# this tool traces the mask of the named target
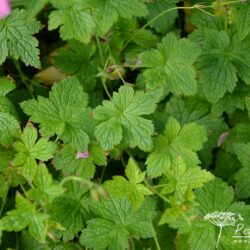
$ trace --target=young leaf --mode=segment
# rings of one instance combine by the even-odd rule
[[[13,231],[17,232],[22,230],[26,228],[28,225],[29,229],[29,233],[39,242],[45,242],[47,225],[48,216],[47,214],[36,211],[36,209],[35,204],[32,203],[21,195],[17,193],[16,200],[16,209],[7,212],[7,215],[3,217],[0,221],[0,228],[5,231]]]
[[[0,65],[4,62],[8,56],[12,57],[15,59],[21,59],[27,66],[30,65],[39,69],[40,65],[38,45],[38,40],[32,35],[37,33],[40,28],[40,22],[36,21],[35,19],[27,20],[25,11],[16,9],[9,16],[2,20],[0,20]]]
[[[64,191],[64,189],[59,185],[53,182],[52,176],[51,175],[45,165],[46,164],[40,164],[37,169],[34,178],[33,183],[34,187],[33,187],[27,192],[27,196],[31,199],[41,203],[41,204],[46,203],[50,203],[57,197],[61,195]]]
[[[145,70],[143,74],[147,81],[149,87],[156,87],[160,85],[166,86],[169,90],[175,94],[194,95],[197,91],[196,73],[193,65],[197,58],[200,52],[200,50],[196,44],[184,38],[178,40],[173,33],[169,33],[163,38],[162,43],[158,44],[156,49],[152,49],[149,51],[143,52],[141,56],[142,66],[149,68]]]
[[[67,78],[53,86],[48,99],[40,96],[39,95],[37,100],[33,99],[23,102],[21,106],[25,113],[30,116],[30,118],[33,122],[40,123],[41,133],[45,136],[51,136],[56,135],[66,143],[69,143],[75,150],[80,151],[86,150],[89,140],[89,134],[93,128],[93,124],[90,118],[89,112],[87,108],[87,94],[83,91],[81,86],[77,79],[73,78]]]
[[[22,173],[27,179],[31,180],[35,174],[37,170],[37,165],[36,160],[46,161],[52,158],[55,153],[57,146],[55,142],[51,142],[44,138],[37,140],[38,136],[36,128],[28,124],[25,128],[21,137],[21,141],[17,141],[14,145],[15,150],[17,152],[12,162],[13,166],[22,166]]]
[[[144,238],[148,238],[152,236],[152,227],[148,219],[152,217],[152,212],[150,207],[148,203],[143,203],[146,204],[138,210],[134,211],[131,206],[127,199],[116,199],[111,196],[111,197],[102,200],[98,203],[93,204],[93,210],[97,217],[87,221],[87,228],[84,229],[80,238],[81,244],[86,245],[91,248],[98,249],[104,249],[108,248],[113,250],[118,249],[123,250],[128,249],[128,237]]]
[[[133,158],[130,157],[126,168],[125,171],[126,177],[128,178],[129,182],[136,184],[143,182],[146,172],[141,172],[141,171],[136,162]]]
[[[157,177],[161,175],[171,168],[171,167],[179,156],[181,156],[189,168],[190,167],[194,167],[200,163],[199,159],[196,152],[201,149],[203,144],[207,139],[207,134],[206,129],[202,126],[195,123],[191,123],[185,124],[181,129],[180,123],[175,119],[171,117],[168,121],[165,128],[164,133],[157,136],[155,140],[155,146],[154,150],[148,157],[146,162],[147,166],[147,171],[148,175],[153,177]]]
[[[195,122],[205,127],[209,131],[208,135],[208,139],[199,153],[200,159],[204,167],[208,166],[212,163],[213,157],[213,150],[217,145],[218,139],[220,135],[224,132],[228,130],[228,127],[221,117],[216,114],[211,114],[211,105],[205,100],[200,98],[194,97],[178,97],[174,96],[167,102],[163,116],[159,113],[155,115],[156,119],[155,123],[159,126],[161,123],[160,131],[164,128],[165,124],[170,116],[172,116],[179,121],[181,125],[192,122]]]
[[[164,188],[162,189],[161,193],[165,194],[168,193],[173,193],[175,199],[178,201],[182,202],[186,200],[192,200],[194,197],[193,193],[192,195],[192,190],[196,188],[202,187],[206,182],[211,181],[214,177],[211,173],[205,170],[203,170],[199,167],[198,166],[186,169],[188,168],[182,158],[178,157],[174,165],[173,164],[173,168],[166,171],[166,177],[168,181],[168,182]]]
[[[146,93],[142,91],[134,91],[132,87],[128,86],[123,86],[119,88],[118,93],[114,93],[112,101],[103,101],[102,105],[98,106],[94,111],[94,119],[101,122],[96,128],[95,133],[97,140],[99,140],[101,145],[104,150],[109,150],[123,141],[133,147],[138,146],[141,150],[149,151],[152,147],[152,136],[154,131],[154,127],[151,121],[140,116],[153,113],[156,107],[156,104],[159,100],[161,94],[161,90],[154,91]]]
[[[130,157],[128,164],[126,168],[126,177],[130,180],[128,180],[121,176],[115,176],[114,175],[113,180],[107,181],[104,184],[105,189],[115,197],[128,197],[128,199],[132,205],[135,209],[139,209],[142,204],[144,201],[144,195],[151,195],[152,193],[151,191],[142,184],[140,183],[144,180],[145,172],[141,172],[135,161],[131,158]]]

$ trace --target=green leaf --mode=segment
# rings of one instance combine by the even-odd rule
[[[215,102],[219,100],[227,92],[232,93],[236,86],[237,78],[237,73],[248,85],[250,82],[250,78],[248,72],[250,68],[250,58],[247,53],[247,43],[239,41],[237,34],[231,38],[223,31],[219,32],[215,30],[205,30],[205,38],[203,44],[203,50],[201,55],[198,60],[198,67],[200,71],[200,76],[199,81],[202,87],[205,97],[211,102]]]
[[[146,172],[141,172],[141,171],[136,162],[133,158],[130,157],[126,168],[125,171],[126,176],[131,183],[137,184],[143,182]]]
[[[241,109],[239,110],[244,110],[247,105],[247,98],[250,94],[250,86],[239,82],[236,87],[233,93],[227,93],[212,106],[211,113],[213,113],[217,115],[221,115],[224,111],[225,112],[230,115],[232,115],[236,110]]]
[[[113,180],[107,181],[104,184],[105,189],[115,197],[127,197],[130,202],[134,208],[135,209],[139,209],[143,203],[144,201],[144,196],[147,195],[152,195],[152,193],[147,187],[140,183],[144,180],[145,172],[141,172],[135,161],[131,158],[130,157],[128,164],[126,168],[126,175],[129,180],[128,180],[121,176],[115,176],[114,175]]]
[[[155,146],[154,150],[148,157],[146,162],[147,166],[147,171],[148,175],[153,177],[157,177],[161,175],[171,168],[171,167],[179,156],[181,156],[189,168],[190,167],[194,167],[200,163],[199,159],[195,151],[201,150],[203,144],[207,139],[207,134],[206,129],[202,126],[195,123],[190,123],[186,124],[181,128],[180,124],[178,121],[171,117],[166,125],[165,129],[163,134],[159,134],[155,140]]]
[[[85,222],[89,217],[89,211],[88,202],[86,198],[81,200],[81,199],[75,197],[69,194],[65,194],[65,195],[59,197],[54,200],[50,212],[51,218],[59,223],[63,226],[65,230],[63,231],[58,231],[57,234],[58,237],[63,237],[63,240],[66,241],[72,240],[79,232],[84,226]]]
[[[86,90],[93,89],[96,83],[95,77],[98,72],[96,65],[97,61],[93,57],[94,53],[95,55],[96,48],[94,44],[90,43],[86,45],[76,40],[70,40],[66,47],[60,48],[57,54],[53,57],[53,63],[64,72],[71,75],[76,75],[79,80]]]
[[[201,213],[201,214],[205,215],[212,212],[219,211],[224,211],[229,207],[233,200],[234,195],[233,188],[228,186],[227,184],[219,179],[215,179],[214,181],[208,182],[203,188],[195,190],[196,201],[200,204],[199,209]]]
[[[194,95],[197,91],[196,73],[193,65],[199,55],[200,51],[196,44],[184,38],[178,40],[173,33],[169,33],[163,38],[162,43],[158,44],[156,49],[152,49],[141,54],[141,63],[143,67],[150,68],[145,70],[143,74],[145,78],[148,82],[148,87],[156,87],[160,85],[166,86],[169,90],[175,94]]]
[[[245,1],[244,4],[238,4],[233,11],[233,20],[240,35],[240,38],[243,39],[250,33],[250,5],[248,1]]]
[[[149,203],[145,203],[139,210],[135,211],[132,208],[129,202],[125,198],[121,199],[111,197],[103,199],[98,203],[93,204],[93,210],[97,217],[87,221],[87,228],[84,229],[80,238],[81,244],[86,245],[91,248],[96,249],[106,249],[106,248],[114,250],[119,249],[123,250],[128,249],[128,237],[143,238],[147,238],[152,237],[152,227],[149,222],[149,218],[152,217],[151,210]]]
[[[48,141],[48,138],[42,138],[38,140],[38,136],[36,128],[32,124],[28,124],[24,129],[20,139],[22,140],[15,142],[14,147],[17,153],[16,153],[12,163],[15,166],[22,166],[22,174],[31,181],[37,170],[37,165],[36,160],[47,161],[52,158],[55,153],[57,146],[55,142]]]
[[[154,121],[157,125],[158,130],[162,131],[168,119],[172,116],[179,121],[181,125],[191,122],[195,122],[205,127],[209,131],[208,135],[208,139],[199,153],[200,159],[204,167],[208,166],[212,163],[213,157],[213,148],[217,147],[218,139],[222,133],[228,130],[228,127],[221,117],[218,117],[218,115],[211,112],[211,105],[205,100],[200,98],[194,97],[179,97],[173,96],[166,104],[164,113],[157,113],[153,116],[157,119]]]
[[[58,184],[54,183],[51,175],[45,165],[46,164],[40,164],[37,169],[34,177],[33,184],[34,186],[26,193],[29,198],[41,203],[41,204],[46,203],[50,203],[57,197],[61,195],[64,191],[64,189]]]
[[[217,237],[216,239],[217,234],[215,226],[211,225],[207,223],[202,223],[198,224],[194,227],[192,227],[192,232],[190,229],[190,232],[186,235],[184,237],[187,236],[187,237],[183,242],[179,240],[177,243],[178,247],[180,250],[184,250],[188,248],[190,250],[199,250],[216,249],[216,243]],[[183,236],[184,235],[180,235],[182,236],[181,240],[183,240]]]
[[[61,169],[63,173],[67,175],[73,174],[80,176],[85,179],[89,179],[93,177],[96,169],[96,165],[99,166],[106,166],[107,164],[107,160],[103,150],[101,149],[99,145],[93,145],[90,145],[89,153],[89,157],[87,158],[81,158],[77,159],[77,153],[73,148],[68,145],[65,145],[63,149],[55,156],[54,161],[56,169],[60,170]]]
[[[150,27],[153,27],[157,32],[161,32],[162,34],[166,34],[172,27],[178,14],[176,9],[163,15],[150,24]],[[147,6],[149,11],[149,15],[147,17],[148,22],[149,22],[154,18],[160,14],[162,12],[169,9],[176,7],[176,2],[177,4],[178,0],[153,0],[155,1],[150,1]]]
[[[89,110],[86,108],[87,104],[87,94],[83,92],[82,87],[76,78],[67,78],[56,84],[54,84],[48,98],[38,96],[37,100],[33,99],[23,102],[21,106],[25,113],[30,116],[30,118],[33,122],[40,123],[40,130],[43,136],[54,136],[55,134],[66,143],[68,143],[76,150],[81,151],[86,150],[89,140],[89,136],[93,131],[93,123],[89,114]]]
[[[59,2],[53,0],[52,3],[56,10],[54,10],[50,13],[49,18],[48,29],[53,30],[60,27],[60,36],[62,40],[66,40],[75,39],[81,42],[88,43],[91,37],[94,32],[95,26],[95,22],[93,18],[90,13],[88,4],[84,2],[76,0],[70,1],[66,1],[64,0]]]
[[[0,89],[0,97],[4,97],[5,96],[13,90],[15,89],[15,84],[6,78],[0,78],[0,84],[1,82]]]
[[[27,12],[29,18],[35,17],[44,7],[49,1],[50,0],[24,0],[25,4],[25,8]]]
[[[152,136],[154,131],[154,127],[151,121],[140,116],[150,114],[154,112],[157,103],[162,92],[159,90],[145,93],[142,91],[134,91],[132,87],[128,86],[123,86],[119,88],[118,93],[114,92],[112,101],[103,101],[102,105],[98,106],[94,111],[94,118],[101,123],[96,127],[95,134],[97,139],[104,150],[109,150],[123,141],[133,147],[137,146],[144,151],[149,151],[152,147]]]
[[[228,180],[228,182],[239,169],[241,166],[239,165],[241,165],[238,160],[234,153],[231,153],[221,149],[216,157],[216,166],[215,175],[219,178],[223,179],[224,180]]]
[[[235,191],[238,197],[242,199],[250,197],[250,182],[248,177],[250,172],[250,143],[245,144],[241,143],[237,143],[235,144],[234,145],[234,150],[239,160],[243,166],[236,174],[235,177],[236,183],[236,187]]]
[[[175,163],[172,168],[172,169],[167,170],[166,175],[167,182],[166,186],[162,189],[161,193],[165,194],[168,193],[170,194],[173,193],[175,199],[178,201],[182,202],[186,200],[192,200],[194,197],[193,193],[193,189],[201,187],[207,182],[213,180],[214,176],[209,172],[205,170],[203,170],[199,167],[198,166],[186,169],[188,168],[182,158],[177,158],[176,162]]]
[[[201,72],[200,79],[200,84],[202,85],[204,93],[207,99],[212,102],[216,102],[220,98],[228,91],[231,93],[235,89],[237,79],[235,67],[232,64],[226,53],[229,49],[230,43],[230,39],[225,32],[219,32],[214,30],[210,30],[205,33],[205,40],[203,48],[203,52],[199,59],[198,65]]]
[[[22,196],[19,194],[17,194],[16,199],[16,209],[7,212],[7,215],[3,217],[0,221],[0,223],[2,230],[7,231],[13,231],[17,232],[22,230],[26,228],[28,225],[29,229],[29,233],[39,242],[45,242],[47,223],[48,216],[47,214],[36,211],[35,204],[30,203],[30,201],[26,199]]]
[[[7,113],[0,112],[0,144],[5,145],[12,143],[14,138],[18,137],[20,129],[18,121],[11,115]]]
[[[44,249],[44,245],[43,244],[39,244],[29,233],[28,230],[24,230],[21,234],[20,238],[19,239],[19,244],[21,245],[19,245],[21,249],[30,250],[36,249],[37,250],[42,250]]]
[[[248,119],[246,123],[238,123],[230,130],[226,139],[224,143],[223,142],[223,147],[226,151],[231,153],[235,153],[234,149],[234,145],[237,143],[248,143],[250,140],[250,134],[248,121]]]
[[[195,190],[196,199],[199,204],[198,208],[198,214],[196,219],[191,227],[182,228],[179,232],[177,245],[179,245],[181,250],[187,249],[215,249],[219,234],[219,227],[222,223],[223,227],[217,249],[225,249],[234,250],[235,248],[234,240],[232,236],[236,235],[235,231],[238,224],[242,223],[246,226],[249,225],[249,219],[248,215],[250,210],[250,206],[246,205],[242,202],[233,203],[234,193],[232,188],[218,178],[213,181],[208,183],[203,188]],[[225,224],[225,216],[222,214],[226,212],[231,213],[231,224]],[[243,243],[236,249],[247,249]]]
[[[110,0],[88,0],[89,4],[91,5],[94,10],[93,13],[94,13],[93,17],[96,21],[97,25],[97,30],[99,35],[104,35],[118,19],[120,17],[130,19],[135,16],[141,17],[146,15],[147,13],[147,9],[145,5],[143,0],[118,0],[114,1]]]
[[[8,113],[12,115],[17,118],[18,117],[14,104],[5,96],[9,93],[14,89],[15,89],[15,84],[8,79],[6,78],[0,78],[0,112],[7,113]]]
[[[38,68],[40,67],[39,53],[38,46],[38,40],[32,35],[37,33],[41,27],[39,22],[34,19],[28,21],[26,17],[26,13],[24,10],[20,10],[16,9],[8,17],[4,19],[0,20],[0,65],[4,62],[8,56],[12,57],[17,60],[20,58],[27,66],[29,65]]]
[[[141,47],[145,49],[149,48],[154,47],[158,40],[158,38],[151,30],[145,29],[140,29],[132,32],[136,32],[135,33],[130,35],[134,36],[133,37],[133,40],[136,45]]]

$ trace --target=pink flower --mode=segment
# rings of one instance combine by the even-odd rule
[[[11,10],[9,0],[0,0],[0,19],[5,17],[6,16],[10,14]]]
[[[84,158],[85,159],[89,157],[89,155],[90,155],[88,150],[84,151],[86,152],[77,152],[76,158],[79,159],[80,158]]]
[[[223,132],[220,136],[217,142],[217,147],[219,147],[223,144],[227,137],[229,133],[226,131],[227,132]]]

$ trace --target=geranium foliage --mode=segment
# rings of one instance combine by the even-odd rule
[[[249,241],[240,238],[249,235],[250,221],[250,108],[250,1],[207,0],[200,3],[196,0],[14,0],[0,0],[0,249],[31,250],[35,249],[56,250],[165,250],[169,249],[188,250],[222,250],[249,249]],[[239,223],[245,227],[245,231],[239,228]]]

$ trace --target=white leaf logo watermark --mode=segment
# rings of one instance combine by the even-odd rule
[[[215,225],[219,227],[219,233],[216,244],[216,248],[218,247],[220,240],[222,232],[223,227],[228,226],[235,226],[235,223],[240,220],[241,222],[243,219],[241,215],[242,214],[237,214],[230,212],[212,212],[214,213],[210,213],[204,216],[204,220],[206,220]]]

